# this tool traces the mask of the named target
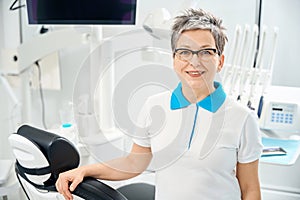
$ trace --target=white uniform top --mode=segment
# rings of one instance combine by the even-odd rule
[[[260,134],[255,113],[246,107],[243,107],[236,102],[226,97],[221,85],[215,81],[215,86],[216,90],[206,98],[196,104],[190,104],[184,97],[181,91],[181,83],[172,93],[166,92],[150,97],[146,102],[139,116],[138,121],[139,128],[133,141],[140,146],[151,147],[153,156],[150,168],[156,171],[156,200],[181,200],[186,199],[223,200],[241,200],[241,194],[239,184],[235,173],[235,169],[237,162],[246,163],[259,159],[262,149]]]

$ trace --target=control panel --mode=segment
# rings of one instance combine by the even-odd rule
[[[263,129],[275,130],[279,130],[291,132],[298,132],[299,124],[300,121],[297,122],[298,117],[298,105],[294,103],[276,102],[269,102],[268,105],[264,105],[265,107],[264,111],[264,115],[261,116],[260,123],[260,127]]]

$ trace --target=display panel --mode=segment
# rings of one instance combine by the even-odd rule
[[[135,24],[136,12],[136,0],[71,0],[73,1],[65,0],[26,0],[27,4],[27,9],[29,24],[108,24],[126,24]]]

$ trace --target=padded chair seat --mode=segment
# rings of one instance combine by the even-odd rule
[[[121,187],[117,189],[120,192],[129,200],[154,200],[155,198],[155,186],[150,184],[144,183],[132,183],[134,184],[129,184]]]

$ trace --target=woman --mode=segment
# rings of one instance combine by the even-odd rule
[[[174,70],[181,81],[173,92],[166,92],[150,97],[146,102],[140,114],[138,121],[141,128],[137,131],[131,152],[128,156],[107,162],[85,166],[60,174],[56,186],[59,192],[63,194],[66,199],[72,199],[71,191],[81,182],[84,177],[89,176],[106,180],[122,180],[131,178],[141,173],[151,164],[151,168],[156,171],[156,200],[192,199],[257,200],[261,199],[258,172],[258,161],[262,148],[256,116],[253,112],[227,97],[220,83],[214,81],[215,75],[222,70],[224,59],[223,50],[227,39],[222,25],[222,21],[211,14],[201,9],[197,10],[191,9],[176,17],[172,30],[171,44],[173,53],[173,62]],[[158,113],[156,108],[164,109],[163,115]]]

